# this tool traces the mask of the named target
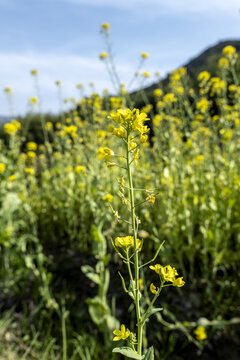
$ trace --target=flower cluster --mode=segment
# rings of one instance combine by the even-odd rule
[[[126,236],[124,237],[117,237],[115,240],[115,246],[122,248],[127,248],[134,247],[134,240],[133,236]],[[141,246],[142,244],[140,240],[138,238],[137,241],[137,248],[139,252],[141,250]]]
[[[106,159],[114,155],[114,153],[110,148],[106,147],[100,147],[97,152],[98,154],[98,158],[101,159]]]
[[[176,277],[178,274],[177,270],[173,267],[169,265],[168,265],[164,267],[162,265],[158,264],[149,266],[150,269],[154,271],[161,277],[162,281],[167,282],[172,282],[173,287],[174,286],[181,287],[186,283],[183,281],[183,277],[180,277],[176,278]]]
[[[118,112],[112,112],[108,118],[112,120],[117,124],[121,126],[117,129],[113,128],[113,133],[120,137],[125,137],[126,132],[129,134],[135,131],[138,131],[139,135],[142,136],[147,133],[148,133],[149,129],[148,127],[144,125],[144,121],[150,120],[147,116],[147,114],[143,112],[140,113],[139,109],[132,109],[134,110],[126,109],[120,109],[116,111]]]
[[[16,134],[21,127],[21,123],[15,120],[14,120],[10,123],[8,123],[4,125],[4,130],[6,134],[12,135]]]

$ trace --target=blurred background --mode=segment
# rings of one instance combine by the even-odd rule
[[[156,360],[211,360],[240,360],[240,292],[239,288],[240,238],[240,60],[240,3],[236,0],[203,0],[198,2],[191,0],[115,0],[0,0],[0,285],[0,359],[17,360],[77,360],[120,359],[121,355],[113,353],[113,331],[123,324],[134,332],[136,323],[131,299],[124,293],[118,270],[127,281],[127,269],[112,247],[111,239],[129,234],[129,225],[120,220],[129,214],[122,191],[123,169],[105,163],[113,159],[103,157],[104,147],[109,147],[116,155],[123,152],[121,141],[115,134],[109,115],[121,109],[136,108],[148,115],[148,138],[140,149],[140,157],[133,151],[135,158],[133,174],[135,187],[145,190],[136,193],[136,202],[142,204],[136,212],[140,220],[139,237],[143,240],[142,261],[149,261],[164,241],[156,263],[175,266],[186,283],[183,287],[165,288],[158,301],[163,310],[155,314],[147,324],[143,343],[144,351],[153,344]],[[147,268],[141,275],[142,306],[147,308],[152,296],[149,287],[154,279],[153,272]]]

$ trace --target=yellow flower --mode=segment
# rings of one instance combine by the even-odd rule
[[[198,81],[203,82],[207,82],[210,78],[210,73],[206,71],[201,71],[203,72],[199,73],[198,77]]]
[[[143,72],[142,75],[147,78],[148,77],[150,77],[152,75],[148,72]]]
[[[177,99],[173,93],[168,93],[164,96],[163,101],[168,104],[169,104],[173,103],[177,101]]]
[[[156,116],[155,114],[153,121],[153,125],[157,127],[160,123],[162,120],[162,116],[157,114]]]
[[[223,55],[227,56],[225,57],[230,57],[234,55],[236,52],[236,48],[230,45],[229,45],[225,47],[224,47],[222,51]]]
[[[80,83],[79,83],[75,86],[79,89],[80,89],[84,86]]]
[[[122,339],[124,340],[128,338],[129,337],[131,333],[130,330],[125,328],[125,325],[122,324],[121,326],[121,330],[116,329],[116,330],[113,331],[113,334],[116,335],[113,339],[113,341],[118,341]]]
[[[143,281],[140,277],[139,282],[139,287],[140,291],[143,291],[144,290]]]
[[[134,131],[137,131],[142,135],[148,132],[149,128],[146,126],[144,126],[144,122],[150,119],[148,117],[147,119],[147,114],[143,112],[140,113],[139,109],[132,109],[134,110],[126,109],[118,109],[117,112],[111,112],[110,116],[108,118],[112,120],[116,123],[120,125],[120,129],[122,126],[129,134]]]
[[[21,127],[21,126],[20,122],[19,122],[15,120],[14,120],[10,123],[8,123],[4,125],[4,129],[5,133],[9,134],[10,135],[14,135]]]
[[[106,147],[100,147],[97,152],[99,160],[100,159],[106,159],[114,155],[114,153],[110,148]]]
[[[8,93],[12,92],[12,88],[10,87],[5,87],[4,91],[7,93]]]
[[[154,265],[155,266],[151,265],[150,264],[149,268],[154,271],[158,274],[160,275],[162,273],[160,272],[162,268],[162,265],[158,264]]]
[[[108,23],[103,23],[101,26],[102,29],[104,30],[108,30],[110,28],[110,24]]]
[[[204,156],[202,155],[197,155],[194,159],[196,163],[202,163],[204,160]]]
[[[33,69],[32,71],[31,69],[31,75],[36,76],[38,74],[38,70],[37,69]]]
[[[38,99],[35,97],[30,97],[29,100],[29,102],[36,105],[38,103]]]
[[[148,135],[144,134],[146,135],[142,135],[141,134],[139,143],[140,145],[146,143],[148,140]]]
[[[86,175],[86,168],[83,166],[79,165],[77,166],[76,166],[74,170],[76,172],[74,173],[79,173],[83,172],[84,175]]]
[[[231,92],[235,92],[237,89],[236,85],[235,84],[231,84],[228,86],[228,90]]]
[[[144,52],[142,54],[141,52],[141,56],[143,59],[147,59],[149,57],[148,53]]]
[[[177,270],[173,267],[170,266],[170,265],[166,265],[168,266],[162,267],[161,272],[161,274],[166,282],[167,281],[173,282],[175,280],[175,276],[178,275]]]
[[[0,163],[0,174],[1,174],[5,171],[6,165],[2,163]]]
[[[159,97],[162,96],[163,92],[161,89],[155,89],[153,93],[155,97]]]
[[[9,176],[8,180],[11,182],[15,180],[16,179],[16,175],[14,174],[10,176]]]
[[[138,164],[139,154],[140,150],[138,149],[137,149],[134,154],[133,157],[133,159],[136,167]]]
[[[37,145],[35,142],[28,142],[26,145],[27,150],[34,151],[36,151],[38,146]]]
[[[168,265],[164,267],[162,265],[158,264],[154,265],[153,267],[153,265],[149,266],[150,269],[154,271],[163,278],[164,281],[171,282],[173,283],[173,286],[181,287],[182,286],[185,284],[182,277],[180,278],[176,278],[176,277],[178,274],[177,270],[173,267],[169,265]]]
[[[53,129],[53,125],[52,122],[47,122],[45,126],[45,128],[47,131],[51,131]]]
[[[118,128],[113,128],[112,133],[117,136],[121,138],[126,138],[126,130],[121,126]]]
[[[36,157],[36,153],[34,151],[31,151],[27,152],[27,156],[31,159],[34,159]]]
[[[106,52],[102,52],[99,57],[101,60],[102,60],[108,57],[108,53]]]
[[[228,59],[224,58],[220,58],[218,63],[218,67],[221,69],[225,69],[229,67],[230,64]]]
[[[26,174],[33,175],[35,174],[35,170],[32,168],[26,168],[24,169]]]
[[[151,282],[150,289],[151,293],[156,294],[157,292],[156,286],[152,283]]]
[[[124,237],[117,237],[115,240],[115,245],[118,247],[123,248],[134,247],[134,240],[133,236],[126,236]],[[137,240],[137,247],[138,251],[141,251],[141,242],[138,238]]]
[[[107,194],[103,196],[102,199],[108,202],[112,202],[113,198],[113,195],[109,194]]]
[[[205,113],[208,110],[209,106],[209,101],[207,99],[203,98],[202,99],[198,101],[196,105],[196,109],[200,111],[201,113]]]
[[[180,277],[174,280],[173,281],[173,286],[180,287],[184,286],[185,282],[184,280],[183,282],[183,277]]]
[[[196,336],[197,340],[202,341],[206,339],[207,338],[207,334],[205,328],[201,326],[199,326],[195,329],[194,333]]]
[[[146,201],[153,203],[155,203],[155,196],[153,194],[149,194],[146,199]]]
[[[59,80],[58,79],[55,83],[56,85],[60,87],[61,85],[62,87],[62,82]]]

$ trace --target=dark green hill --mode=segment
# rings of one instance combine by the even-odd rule
[[[240,59],[240,40],[226,40],[220,42],[215,45],[208,48],[202,52],[197,56],[193,58],[187,63],[181,66],[187,67],[186,68],[192,84],[196,85],[198,75],[201,71],[205,70],[209,72],[213,76],[218,75],[218,66],[217,68],[218,61],[222,55],[222,51],[225,46],[230,45],[234,46],[238,53]],[[150,86],[145,88],[145,91],[149,97],[149,101],[151,99],[151,95],[153,90],[159,86],[156,82]],[[169,75],[167,75],[162,81],[163,88],[166,88],[169,80]],[[240,77],[240,60],[238,59],[236,66],[237,75]]]
[[[198,74],[202,71],[205,70],[209,72],[213,76],[217,75],[217,64],[219,59],[222,55],[222,51],[225,46],[230,45],[234,46],[239,54],[240,54],[240,41],[238,40],[228,40],[220,42],[216,45],[212,46],[208,48],[204,51],[198,56],[189,61],[185,66],[187,68],[189,76],[194,79],[196,79]],[[238,72],[240,75],[240,69],[239,62],[238,60],[237,67]]]

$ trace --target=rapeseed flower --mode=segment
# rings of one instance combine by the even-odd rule
[[[31,75],[36,76],[38,74],[38,70],[37,69],[33,69],[32,71],[31,69]]]
[[[155,89],[153,93],[155,97],[161,97],[163,93],[164,92],[160,89]]]
[[[122,324],[120,330],[117,329],[113,331],[113,334],[116,335],[113,339],[113,341],[126,340],[130,335],[131,334],[130,330],[125,328],[125,325]]]
[[[198,77],[198,81],[203,82],[207,82],[210,78],[211,77],[210,73],[206,71],[203,71],[199,73]]]
[[[4,91],[7,93],[8,93],[12,92],[12,88],[10,87],[5,87]]]
[[[127,248],[134,247],[134,240],[133,236],[127,236],[123,237],[117,237],[115,240],[115,245],[118,247],[123,248]],[[141,249],[141,242],[138,238],[137,241],[137,248],[139,252]]]
[[[35,142],[28,142],[26,145],[27,150],[32,151],[36,151],[38,146]]]
[[[205,328],[201,326],[199,326],[195,329],[194,333],[196,336],[197,340],[202,341],[206,339],[207,338],[207,334]]]
[[[114,153],[110,148],[106,147],[100,147],[97,152],[99,160],[100,159],[106,159],[114,155]]]
[[[151,293],[156,294],[157,293],[157,289],[155,285],[152,283],[151,282],[150,289]]]
[[[35,170],[32,168],[25,168],[24,170],[26,174],[33,175],[35,174]]]
[[[53,128],[53,124],[51,122],[47,122],[45,126],[45,128],[47,131],[51,131]]]
[[[134,110],[126,109],[120,109],[116,111],[118,112],[111,112],[109,118],[126,130],[129,134],[134,131],[137,131],[142,135],[148,132],[149,128],[146,126],[144,126],[144,122],[148,120],[149,120],[146,113],[142,112],[140,113],[139,109],[132,109]]]
[[[84,166],[80,165],[79,165],[77,166],[76,166],[74,170],[76,174],[77,173],[84,173],[82,174],[86,175],[86,168]]]
[[[101,26],[102,29],[104,30],[108,30],[110,28],[110,24],[108,23],[103,23]]]
[[[142,54],[141,52],[141,56],[143,59],[147,59],[149,57],[148,53],[144,52]]]
[[[0,174],[1,174],[5,171],[6,165],[4,163],[0,163]]]
[[[108,53],[106,52],[102,52],[99,56],[100,59],[103,60],[107,58],[108,57]]]
[[[14,135],[21,127],[21,123],[15,120],[14,120],[10,123],[8,123],[4,125],[4,132],[10,135]]]
[[[142,73],[143,76],[147,78],[151,76],[151,74],[150,73],[145,71],[145,72]]]
[[[102,199],[108,202],[112,202],[113,198],[113,195],[109,194],[107,194],[103,196]]]
[[[178,273],[177,270],[173,267],[169,265],[168,265],[164,267],[162,265],[158,264],[154,265],[153,267],[153,265],[149,266],[149,268],[157,273],[163,280],[164,281],[168,282],[172,282],[173,287],[174,286],[181,287],[185,284],[182,277],[178,278],[175,277],[179,274]]]
[[[227,57],[232,57],[236,52],[236,48],[230,45],[229,45],[225,47],[224,47],[222,51],[223,55],[225,55]]]

